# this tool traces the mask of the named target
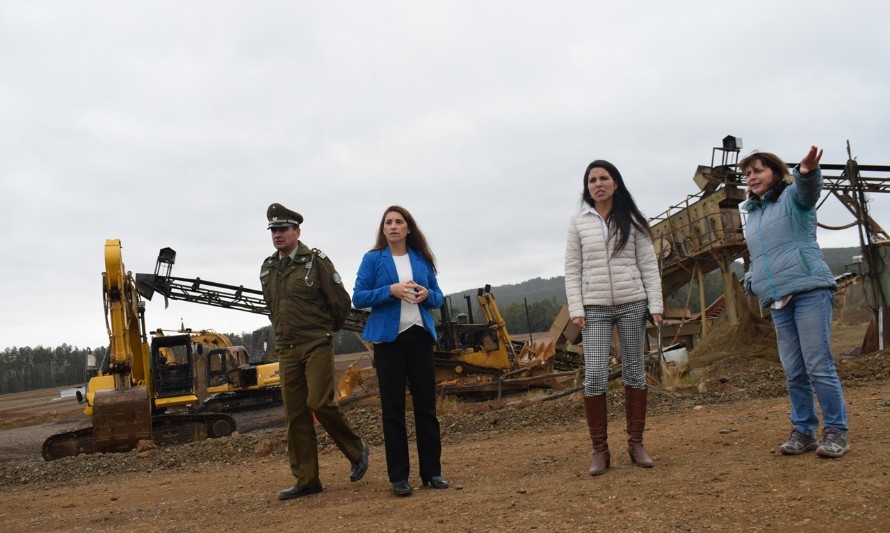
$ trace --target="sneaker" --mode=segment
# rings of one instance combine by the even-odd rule
[[[847,442],[846,433],[839,429],[835,428],[825,428],[823,431],[823,440],[817,451],[818,456],[826,458],[838,458],[844,455],[851,448]]]
[[[796,429],[792,429],[789,440],[779,447],[779,452],[784,455],[796,455],[816,450],[818,446],[816,439],[812,436],[801,432]]]

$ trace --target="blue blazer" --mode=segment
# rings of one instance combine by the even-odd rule
[[[363,339],[372,342],[392,342],[397,338],[400,317],[401,301],[390,295],[390,285],[399,282],[397,270],[390,250],[386,248],[382,250],[373,250],[366,253],[363,258],[357,274],[352,300],[354,306],[360,309],[371,308],[371,313],[362,334]],[[441,308],[444,298],[432,268],[422,254],[408,247],[408,253],[413,273],[413,281],[429,290],[428,298],[418,305],[424,325],[435,342],[437,338],[435,325],[430,310]]]

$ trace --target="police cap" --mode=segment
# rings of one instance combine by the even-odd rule
[[[303,221],[302,215],[285,207],[278,203],[273,203],[268,207],[267,212],[268,225],[266,229],[270,229],[274,227],[299,226]]]

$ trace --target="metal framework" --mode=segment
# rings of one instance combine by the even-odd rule
[[[166,306],[167,300],[183,301],[265,315],[270,315],[261,291],[240,286],[229,285],[201,280],[200,278],[185,278],[173,277],[159,273],[166,263],[163,259],[163,249],[153,274],[135,274],[137,290],[145,298],[150,300],[155,293],[163,294]],[[345,330],[361,332],[367,320],[368,311],[352,309],[343,327]]]
[[[744,218],[738,207],[745,200],[747,187],[744,176],[738,171],[738,161],[742,140],[727,135],[721,147],[713,147],[711,166],[698,166],[693,179],[701,190],[650,220],[654,246],[660,262],[664,295],[670,295],[694,280],[702,285],[705,274],[719,268],[723,276],[724,287],[728,288],[732,280],[730,264],[741,257],[747,261],[747,246],[743,234]],[[853,157],[847,142],[848,160],[846,164],[822,164],[824,195],[817,208],[821,207],[829,197],[835,197],[855,217],[851,223],[838,227],[819,224],[823,229],[838,230],[858,226],[860,231],[860,245],[864,253],[865,271],[879,275],[886,269],[875,251],[875,245],[890,242],[890,236],[870,214],[867,194],[890,192],[890,165],[860,165]],[[724,290],[731,321],[737,322],[732,291]],[[699,291],[702,309],[706,308],[703,291]],[[703,335],[707,327],[703,320]]]

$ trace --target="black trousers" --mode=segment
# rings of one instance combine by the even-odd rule
[[[378,379],[382,410],[384,440],[388,475],[391,483],[408,479],[410,473],[408,443],[406,424],[406,384],[411,394],[413,405],[420,476],[422,481],[428,481],[431,477],[441,475],[441,449],[440,428],[436,413],[435,373],[432,337],[423,327],[413,326],[399,335],[393,342],[376,344],[374,348],[374,359]]]

